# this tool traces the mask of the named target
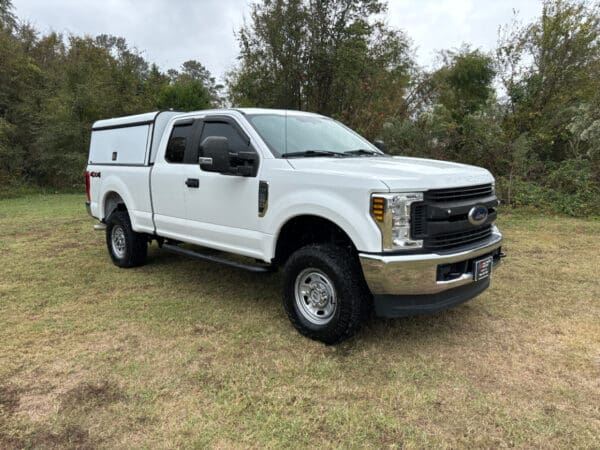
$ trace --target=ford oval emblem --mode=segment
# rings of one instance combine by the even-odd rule
[[[479,225],[483,224],[486,220],[488,216],[488,208],[481,206],[473,206],[468,213],[468,220],[471,224],[475,225]]]

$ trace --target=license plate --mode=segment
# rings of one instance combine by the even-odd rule
[[[488,257],[477,260],[474,261],[474,280],[476,281],[481,280],[487,278],[491,275],[493,260],[493,256],[488,256]]]

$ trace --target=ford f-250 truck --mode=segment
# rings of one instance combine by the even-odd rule
[[[283,268],[283,305],[293,325],[305,336],[331,344],[351,336],[373,309],[378,316],[395,317],[435,312],[471,299],[489,287],[492,269],[501,259],[502,236],[495,224],[498,203],[492,175],[483,168],[448,162],[386,155],[381,142],[373,144],[332,118],[304,112],[261,109],[229,109],[182,113],[167,111],[98,121],[93,124],[86,180],[88,212],[101,222],[95,227],[106,231],[106,242],[111,259],[119,267],[140,266],[146,261],[148,244],[155,240],[163,249],[256,272]]]

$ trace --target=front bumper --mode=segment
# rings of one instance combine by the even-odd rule
[[[474,281],[471,262],[476,258],[490,255],[494,255],[494,266],[500,262],[500,248],[502,244],[502,234],[496,229],[485,243],[478,243],[475,247],[463,249],[449,253],[432,253],[408,255],[393,255],[360,253],[360,261],[364,275],[371,292],[375,297],[382,296],[416,296],[437,294],[467,285],[483,285]],[[464,262],[464,273],[456,274],[450,279],[440,279],[438,266]]]

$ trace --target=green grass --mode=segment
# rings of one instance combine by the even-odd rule
[[[491,288],[478,298],[440,315],[398,320],[371,319],[356,338],[332,348],[300,337],[288,322],[280,301],[280,275],[257,275],[161,252],[153,245],[147,266],[129,270],[113,267],[106,252],[103,234],[91,231],[93,222],[85,213],[81,195],[29,196],[0,202],[0,448],[41,448],[309,447],[391,448],[460,447],[598,448],[600,431],[600,221],[507,212],[500,218],[509,258],[495,274]]]

